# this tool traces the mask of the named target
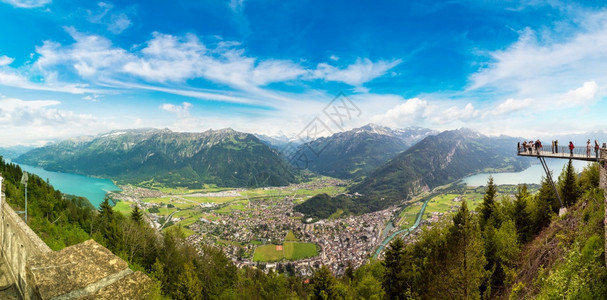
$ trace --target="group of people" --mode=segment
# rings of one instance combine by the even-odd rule
[[[529,154],[533,154],[534,149],[538,155],[542,148],[542,146],[541,142],[538,138],[535,142],[531,140],[530,142],[525,141],[521,144],[520,141],[517,146],[519,154],[520,153],[529,151]],[[554,147],[554,142],[553,145]]]
[[[595,154],[596,158],[599,158],[599,148],[600,150],[599,144],[597,140],[594,141],[594,146]],[[588,139],[587,144],[586,156],[589,157],[590,157],[591,149],[591,141],[592,140]]]
[[[517,146],[518,152],[519,154],[529,152],[529,154],[535,154],[539,155],[542,150],[542,143],[538,138],[535,142],[532,140],[528,142],[524,141],[521,145],[520,141]],[[597,140],[594,141],[594,145],[591,144],[591,140],[588,139],[586,147],[586,157],[591,157],[591,151],[594,150],[596,158],[599,158],[599,152],[600,148],[599,144]],[[551,141],[551,150],[552,154],[558,154],[559,152],[558,140]],[[571,156],[573,156],[573,151],[575,147],[572,141],[569,141],[568,148]],[[605,143],[603,143],[603,147],[605,148]]]

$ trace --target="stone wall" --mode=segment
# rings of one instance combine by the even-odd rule
[[[28,226],[14,211],[6,202],[4,197],[4,193],[0,193],[1,200],[0,217],[1,224],[0,233],[0,239],[1,253],[21,294],[24,295],[29,294],[31,289],[26,280],[26,265],[29,257],[35,255],[41,255],[52,251]]]
[[[22,299],[147,299],[152,285],[151,279],[143,273],[130,270],[126,262],[101,245],[92,240],[68,247],[58,251],[53,251],[40,239],[6,202],[4,193],[0,191],[0,219],[1,223],[0,234],[1,257],[0,264],[6,264]]]

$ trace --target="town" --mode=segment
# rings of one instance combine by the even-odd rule
[[[287,187],[265,188],[254,190],[262,195],[252,196],[250,190],[242,189],[203,193],[173,195],[154,190],[130,186],[121,187],[123,192],[111,194],[112,198],[120,200],[117,207],[123,207],[127,213],[133,205],[137,205],[146,212],[147,218],[151,225],[159,230],[178,224],[186,231],[187,239],[194,246],[209,245],[220,246],[228,257],[238,266],[259,266],[267,270],[275,268],[281,263],[289,263],[299,275],[306,276],[321,265],[326,265],[336,274],[342,274],[348,266],[355,268],[368,261],[377,247],[383,240],[383,230],[398,211],[397,207],[360,215],[312,222],[302,214],[293,210],[295,205],[304,201],[310,197],[311,191],[331,190],[335,193],[343,191],[339,187],[345,185],[339,180],[328,178],[301,184],[295,184]],[[316,245],[318,255],[292,261],[262,261],[254,259],[254,251],[261,245],[281,245],[290,231],[303,243],[312,243]]]

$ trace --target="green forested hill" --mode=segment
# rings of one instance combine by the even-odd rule
[[[18,157],[15,162],[42,167],[48,170],[77,173],[111,178],[123,183],[143,184],[150,186],[179,186],[193,188],[199,188],[204,184],[232,187],[254,186],[258,185],[271,186],[285,185],[294,181],[292,169],[281,157],[251,134],[241,133],[228,129],[198,133],[178,133],[167,130],[144,129],[140,130],[115,131],[100,136],[68,140],[52,145],[32,150]]]

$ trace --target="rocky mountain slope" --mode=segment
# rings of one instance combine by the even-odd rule
[[[411,127],[403,129],[393,129],[373,124],[369,124],[362,127],[320,138],[299,146],[297,152],[304,155],[306,159],[304,165],[298,160],[299,167],[303,167],[324,175],[347,179],[357,178],[368,175],[372,171],[422,139],[437,132],[429,129],[418,127]]]
[[[369,198],[384,198],[391,203],[403,199],[409,198],[423,190],[428,190],[454,181],[477,172],[496,171],[520,171],[529,165],[529,160],[516,157],[516,144],[518,139],[504,136],[498,137],[489,137],[468,129],[460,129],[458,130],[446,131],[434,136],[429,136],[382,166],[369,175],[365,180],[353,187],[352,191],[362,194]]]
[[[414,196],[423,191],[456,181],[464,177],[478,172],[489,171],[520,171],[529,165],[530,159],[516,157],[516,144],[519,139],[505,136],[495,137],[489,137],[468,129],[446,131],[434,136],[429,136],[387,162],[368,175],[365,179],[351,187],[349,200],[341,196],[330,198],[320,195],[321,201],[327,203],[324,207],[318,203],[319,199],[313,198],[295,208],[308,215],[318,215],[317,210],[325,210],[323,215],[331,214],[339,209],[353,213],[361,213],[380,210],[399,203]],[[326,213],[325,207],[329,207],[333,210]]]

